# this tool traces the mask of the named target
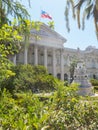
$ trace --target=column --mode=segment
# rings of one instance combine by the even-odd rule
[[[68,82],[70,83],[71,80],[70,75],[70,71],[68,74]]]
[[[34,64],[37,65],[38,65],[38,46],[36,44],[34,47]]]
[[[44,47],[44,65],[47,69],[47,49],[48,48]]]
[[[24,64],[28,64],[28,49],[26,45],[25,44],[24,53]]]
[[[55,49],[53,47],[53,74],[55,78],[56,76],[56,58]]]
[[[61,80],[64,81],[64,59],[63,54],[63,50],[61,48],[60,52],[61,50]]]
[[[13,62],[16,66],[16,53],[13,57]]]
[[[67,65],[70,66],[70,62],[69,55],[67,57]]]

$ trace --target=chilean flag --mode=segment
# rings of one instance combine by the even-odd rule
[[[42,10],[41,13],[41,17],[43,18],[47,18],[52,20],[52,18],[46,11]]]

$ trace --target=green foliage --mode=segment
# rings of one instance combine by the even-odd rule
[[[98,102],[90,102],[90,100],[86,101],[82,100],[83,99],[76,94],[77,89],[76,85],[72,85],[74,86],[66,87],[60,86],[60,87],[57,92],[54,96],[53,100],[52,105],[50,108],[50,112],[49,117],[47,121],[47,126],[49,130],[51,129],[54,130],[67,130],[67,129],[72,130],[81,129],[81,130],[88,129],[86,130],[90,129],[88,130],[98,129],[98,124],[97,126],[98,120],[98,107],[97,109]]]
[[[24,40],[25,41],[23,41],[25,45],[25,46],[27,49],[30,44],[30,36],[33,35],[36,41],[37,39],[38,41],[39,37],[35,32],[35,34],[31,34],[31,30],[33,29],[37,31],[41,30],[40,29],[40,27],[42,23],[38,21],[34,22],[36,21],[32,21],[25,19],[27,20],[21,21],[20,19],[20,23],[22,23],[17,26],[19,27],[16,27],[17,29],[21,36],[22,35]],[[16,24],[15,22],[14,24]]]
[[[10,26],[6,24],[4,26],[3,25],[1,29],[0,27],[0,46],[1,50],[0,48],[0,54],[5,57],[6,57],[10,54],[13,54],[18,52],[20,47],[20,42],[22,41],[22,37],[20,36],[18,32],[13,26]]]
[[[35,21],[30,22],[29,20],[24,20],[23,24],[18,25],[20,26],[15,26],[17,25],[17,21],[15,20],[14,19],[13,26],[8,26],[10,25],[4,24],[0,29],[0,62],[1,60],[0,65],[0,89],[3,89],[5,84],[9,83],[4,81],[8,80],[9,81],[10,76],[13,81],[13,79],[15,75],[15,71],[14,73],[12,69],[11,71],[11,67],[14,65],[8,60],[8,56],[13,55],[19,52],[19,51],[21,47],[21,42],[22,42],[24,38],[22,37],[25,37],[25,41],[24,42],[28,45],[29,45],[28,42],[30,35],[30,30],[33,28],[37,30],[41,29],[40,28],[40,22],[33,22]],[[8,86],[9,90],[13,89],[13,86],[9,86],[11,85]]]
[[[30,16],[28,12],[24,6],[24,4],[23,6],[20,2],[20,0],[16,1],[18,0],[11,1],[13,0],[6,0],[8,1],[4,0],[0,0],[0,26],[1,28],[3,24],[6,24],[10,23],[11,25],[11,19],[10,21],[9,16],[12,16],[13,19],[13,17],[16,18],[20,23],[20,18],[23,22],[24,20],[25,19],[30,18]]]
[[[43,130],[79,130],[77,129],[86,130],[97,130],[98,128],[98,103],[97,98],[93,97],[87,97],[83,98],[78,96],[76,92],[77,92],[77,85],[73,84],[72,86],[68,87],[63,86],[63,83],[59,82],[58,90],[53,93],[50,93],[50,96],[46,94],[46,98],[41,94],[34,94],[33,95],[31,91],[24,93],[25,92],[18,93],[14,93],[14,95],[13,96],[4,89],[4,90],[0,96],[0,129],[7,130],[7,129],[16,130]],[[41,100],[41,96],[45,98],[45,100]]]
[[[48,21],[48,26],[52,29],[54,29],[54,21],[50,21],[49,23]]]
[[[0,129],[7,130],[7,129],[14,130],[40,130],[43,125],[44,120],[48,119],[47,118],[46,116],[45,109],[46,109],[44,105],[43,107],[43,103],[39,101],[39,99],[30,92],[25,94],[25,93],[16,94],[16,99],[12,98],[10,94],[4,90],[1,97],[0,98]]]
[[[26,19],[23,21],[20,20],[21,25],[20,23],[18,27],[19,28],[17,28],[21,35],[22,33],[26,38],[26,36],[30,36],[31,35],[30,31],[32,30],[30,29],[34,29],[38,31],[40,30],[40,26],[42,25],[42,22],[36,21],[37,22],[33,21],[31,21]],[[33,35],[38,36],[36,34]],[[14,23],[15,24],[18,22]]]
[[[0,88],[1,90],[2,82],[5,82],[10,76],[14,76],[16,74],[12,72],[11,69],[11,68],[13,65],[8,59],[8,57],[7,59],[8,55],[12,54],[17,53],[20,47],[20,43],[22,39],[19,35],[17,31],[11,26],[8,26],[6,23],[4,26],[3,25],[1,29],[0,27]]]
[[[98,90],[98,80],[96,79],[90,79],[91,84],[94,86],[94,90]]]
[[[43,91],[47,91],[46,92],[53,90],[55,90],[57,86],[57,79],[56,79],[51,75],[49,75],[45,67],[41,66],[34,66],[27,64],[29,65],[19,65],[12,67],[12,71],[17,75],[11,77],[5,82],[2,83],[2,86],[8,88],[6,89],[10,90],[10,92],[14,90],[17,91],[25,91],[32,90],[34,92],[41,91],[39,92]]]
[[[90,82],[91,82],[93,86],[98,86],[98,80],[96,79],[91,79]]]

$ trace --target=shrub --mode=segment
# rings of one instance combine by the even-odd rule
[[[91,82],[93,86],[98,86],[98,80],[96,79],[91,79],[90,82]]]
[[[11,67],[14,65],[8,60],[7,56],[8,58],[8,55],[10,55],[14,54],[18,52],[20,47],[20,42],[22,41],[22,37],[20,35],[19,37],[19,32],[16,30],[15,29],[13,26],[10,26],[6,24],[5,24],[1,27],[0,28],[0,90],[4,89],[3,88],[3,84],[2,83],[9,79],[9,77],[13,76],[16,74],[12,72],[11,69]]]
[[[96,79],[91,79],[90,81],[93,86],[94,86],[94,90],[98,90],[98,80]]]
[[[16,99],[12,98],[12,96],[8,92],[4,90],[2,93],[2,96],[0,98],[0,129],[5,130],[40,130],[43,125],[44,120],[48,119],[47,118],[45,109],[46,109],[44,105],[43,107],[43,103],[39,101],[38,97],[37,97],[34,95],[29,91],[29,93],[22,93],[16,94],[17,98]]]
[[[47,130],[80,130],[93,130],[98,129],[98,106],[97,108],[98,102],[95,102],[88,100],[88,102],[86,97],[86,101],[82,100],[82,98],[77,95],[76,92],[77,90],[76,85],[72,85],[74,86],[66,87],[60,86],[60,87],[57,92],[54,96],[52,101],[52,105],[50,106],[50,110],[49,117],[46,124]]]
[[[13,90],[18,91],[25,91],[32,90],[33,92],[42,91],[48,92],[52,90],[56,89],[56,87],[58,83],[57,84],[57,79],[55,78],[51,75],[49,75],[45,67],[41,66],[34,66],[27,64],[29,65],[18,65],[12,68],[12,71],[17,74],[14,76],[13,76],[7,80],[5,81],[7,82],[3,82],[3,87],[5,86],[8,90],[12,92]]]
[[[95,99],[94,101],[95,96],[92,100],[92,97],[87,97],[83,98],[78,96],[76,92],[77,88],[75,84],[71,86],[67,87],[63,86],[63,83],[59,82],[59,85],[57,91],[56,91],[48,98],[46,103],[46,100],[39,100],[38,94],[32,94],[32,92],[28,92],[14,93],[14,97],[13,99],[11,94],[4,90],[1,95],[0,98],[0,129],[9,130],[36,130],[97,130],[98,128],[98,101]]]

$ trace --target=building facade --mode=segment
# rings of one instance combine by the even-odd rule
[[[34,30],[31,30],[30,43],[29,45],[25,45],[25,43],[22,43],[22,48],[18,54],[13,56],[14,57],[10,57],[10,60],[14,62],[14,64],[25,64],[38,65],[42,65],[46,67],[48,71],[48,73],[53,75],[53,76],[58,78],[62,80],[70,80],[70,67],[71,63],[75,60],[77,61],[79,60],[83,60],[87,69],[89,78],[98,78],[98,49],[95,48],[90,46],[88,47],[83,51],[78,48],[77,49],[65,48],[64,45],[66,43],[66,39],[59,34],[55,31],[49,28],[47,25],[44,24],[40,27],[42,28],[38,31]],[[39,36],[38,40],[34,35],[35,35]]]

